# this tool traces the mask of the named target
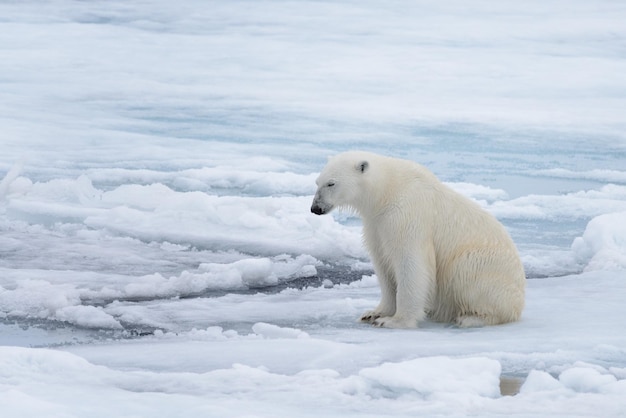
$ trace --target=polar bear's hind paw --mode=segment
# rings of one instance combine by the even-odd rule
[[[482,327],[486,325],[485,318],[479,316],[473,315],[462,315],[457,317],[455,321],[457,326],[461,328],[473,328]]]
[[[373,325],[379,327],[399,329],[408,329],[417,327],[417,321],[407,320],[402,318],[398,318],[394,316],[389,317],[381,317],[373,321]]]

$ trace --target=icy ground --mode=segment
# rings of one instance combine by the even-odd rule
[[[2,417],[342,417],[465,416],[626,417],[626,20],[626,4],[613,1],[541,1],[509,2],[444,0],[439,2],[197,1],[50,1],[0,2],[0,409]],[[309,213],[316,177],[327,156],[348,149],[364,149],[419,161],[458,191],[478,201],[505,224],[517,244],[528,275],[527,305],[520,323],[471,330],[427,322],[417,330],[383,330],[356,323],[358,316],[378,303],[379,290],[361,241],[359,220],[343,212],[320,218]],[[500,383],[512,383],[514,396],[502,396]]]

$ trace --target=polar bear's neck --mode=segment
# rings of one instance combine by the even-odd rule
[[[394,159],[391,164],[386,164],[381,167],[373,168],[371,173],[363,179],[363,192],[353,209],[361,216],[365,222],[375,219],[389,212],[389,210],[420,199],[420,195],[425,196],[442,185],[433,173],[421,165],[407,161]]]

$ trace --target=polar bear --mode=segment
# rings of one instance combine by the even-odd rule
[[[399,328],[414,328],[427,317],[440,322],[454,322],[461,327],[470,327],[501,324],[518,320],[524,307],[525,273],[514,243],[501,223],[477,204],[441,183],[427,168],[413,162],[360,151],[350,151],[331,157],[315,182],[318,186],[310,211],[318,215],[327,214],[336,207],[354,210],[362,218],[364,242],[371,257],[381,290],[381,301],[375,309],[362,315],[360,320],[380,327]]]

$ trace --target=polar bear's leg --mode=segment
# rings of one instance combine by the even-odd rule
[[[463,328],[502,324],[518,320],[521,314],[524,304],[524,293],[525,277],[522,268],[516,258],[497,249],[487,249],[474,251],[459,259],[454,267],[453,293],[455,304],[455,315],[451,318],[458,326]]]
[[[377,319],[381,317],[385,317],[394,315],[396,308],[396,290],[395,279],[389,269],[384,268],[382,264],[374,262],[375,269],[381,290],[381,300],[378,306],[373,310],[365,312],[360,318],[361,322],[373,323]]]
[[[430,301],[435,289],[435,259],[434,250],[431,245],[421,245],[418,251],[408,251],[402,256],[398,258],[395,277],[397,281],[396,304],[396,310],[393,316],[377,318],[373,325],[390,328],[415,328],[426,316],[426,312],[429,307]]]

